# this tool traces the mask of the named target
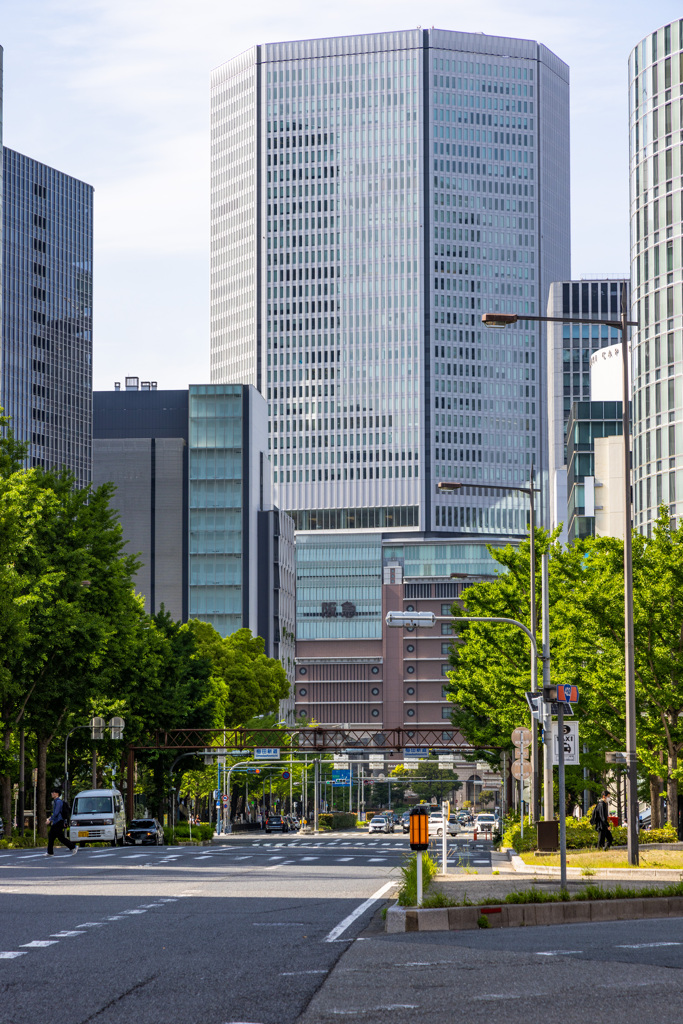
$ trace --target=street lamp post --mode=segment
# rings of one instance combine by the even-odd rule
[[[628,794],[628,825],[627,836],[629,864],[635,866],[639,864],[636,729],[634,646],[634,627],[632,561],[631,461],[630,454],[630,398],[628,342],[628,327],[638,327],[637,321],[628,320],[626,289],[622,288],[621,319],[615,320],[591,318],[553,317],[522,314],[486,313],[481,317],[485,327],[502,328],[514,325],[519,321],[552,322],[565,324],[600,325],[620,331],[622,342],[623,385],[622,396],[623,461],[624,469],[624,609],[625,631],[625,703],[626,751]],[[560,807],[561,817],[564,810]]]
[[[529,496],[530,504],[530,628],[535,638],[537,631],[535,587],[536,569],[535,534],[535,494],[539,491],[534,486],[534,470],[532,464],[528,487],[512,485],[478,484],[444,481],[437,483],[437,491],[442,493],[456,491],[465,486],[478,490],[491,489],[520,492]],[[532,716],[531,724],[532,732],[531,750],[532,756],[532,795],[531,802],[533,813],[533,820],[538,820],[540,816],[540,790],[538,744],[538,721]],[[537,692],[537,655],[536,644],[531,646],[531,692]],[[543,649],[544,684],[547,651]],[[552,817],[552,803],[549,816]],[[548,584],[544,576],[543,583]],[[552,793],[552,781],[550,788]]]

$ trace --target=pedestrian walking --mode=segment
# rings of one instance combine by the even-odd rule
[[[57,839],[70,850],[72,854],[76,854],[78,848],[77,844],[66,838],[64,832],[67,823],[68,807],[61,798],[61,787],[54,787],[51,792],[52,802],[52,814],[48,819],[49,829],[47,855],[51,856],[54,855],[54,843]]]
[[[598,801],[595,808],[593,817],[595,826],[599,834],[598,848],[609,850],[613,841],[610,825],[608,799],[607,791],[603,790],[601,797]]]

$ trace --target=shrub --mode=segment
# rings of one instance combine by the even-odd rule
[[[322,829],[341,830],[352,829],[356,827],[357,819],[355,813],[343,812],[332,812],[318,815],[318,821],[319,825]]]
[[[198,825],[192,825],[191,840],[206,841],[211,839],[214,833],[214,826],[211,824],[202,824]],[[186,841],[190,839],[190,829],[188,824],[181,823],[176,825],[174,830],[166,829],[165,834],[168,839],[169,833],[174,834],[176,840]]]

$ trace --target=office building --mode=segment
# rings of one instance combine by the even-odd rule
[[[572,404],[567,427],[567,537],[569,543],[584,537],[606,535],[623,537],[623,426],[621,401],[581,401]]]
[[[270,447],[277,503],[293,514],[297,529],[394,529],[482,536],[521,536],[526,523],[523,497],[470,491],[467,483],[522,483],[532,463],[545,465],[545,348],[528,321],[505,333],[482,331],[481,316],[485,310],[538,314],[544,310],[549,282],[567,278],[569,266],[568,68],[548,48],[531,41],[431,29],[258,45],[216,69],[212,76],[212,161],[211,380],[245,381],[259,389],[268,401]],[[436,496],[435,486],[441,479],[462,482],[462,493]]]
[[[158,612],[162,605],[176,619],[196,618],[209,622],[224,636],[246,626],[264,639],[267,655],[281,659],[290,679],[294,673],[294,528],[292,520],[273,506],[266,429],[266,402],[254,388],[240,385],[193,385],[187,390],[159,390],[156,383],[128,377],[124,389],[94,393],[93,483],[115,482],[117,490],[113,501],[119,512],[128,551],[140,553],[141,567],[136,582],[148,612]],[[293,701],[282,704],[280,714],[293,718]]]
[[[72,471],[79,487],[88,484],[91,476],[92,403],[92,311],[93,187],[6,147],[3,152],[2,252],[2,346],[0,380],[0,403],[11,419],[16,438],[30,442],[29,464]]]
[[[597,351],[605,349],[610,353],[609,363],[611,367],[613,349],[621,340],[621,331],[601,325],[575,325],[554,323],[548,325],[547,383],[549,444],[548,449],[548,471],[550,526],[552,530],[562,522],[563,528],[560,538],[565,544],[568,538],[567,427],[572,406],[576,402],[588,402],[597,397],[591,394],[591,363]],[[586,277],[575,280],[553,282],[550,286],[547,307],[547,316],[619,320],[621,313],[622,290],[630,284],[624,276],[604,277]],[[621,401],[621,393],[609,397]]]
[[[681,381],[683,331],[681,234],[683,229],[680,139],[681,121],[680,94],[683,83],[683,21],[675,21],[654,31],[635,46],[629,58],[631,261],[632,317],[639,325],[634,334],[633,387],[634,526],[649,536],[660,506],[666,504],[676,524],[680,518],[683,495],[683,399]]]
[[[92,315],[93,187],[2,145],[2,50],[0,46],[0,239],[0,405],[11,418],[16,438],[30,443],[28,465],[70,470],[78,486],[90,483],[92,424]]]
[[[547,464],[545,345],[542,332],[525,321],[503,333],[483,330],[480,317],[486,310],[536,314],[544,311],[549,283],[569,276],[568,69],[553,53],[535,42],[475,34],[421,30],[259,45],[219,67],[212,75],[211,379],[252,383],[266,398],[276,503],[291,513],[297,529],[297,681],[303,669],[315,687],[297,687],[297,714],[324,722],[409,725],[416,717],[444,729],[442,682],[420,678],[418,704],[409,672],[387,674],[383,653],[402,639],[386,633],[383,617],[384,571],[389,565],[412,585],[450,587],[450,573],[486,575],[495,571],[485,545],[523,537],[528,524],[527,498],[519,493],[472,489],[471,484],[526,484],[531,466]],[[463,484],[457,493],[438,494],[435,486],[445,480]]]

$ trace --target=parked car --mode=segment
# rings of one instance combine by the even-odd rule
[[[369,833],[378,832],[393,833],[394,829],[393,820],[390,821],[388,817],[384,816],[374,816],[369,823]]]
[[[290,815],[286,815],[285,819],[287,826],[288,831],[296,832],[299,831],[300,823],[298,819]]]
[[[79,792],[73,801],[70,820],[69,837],[72,842],[78,842],[80,846],[84,846],[89,842],[110,842],[111,846],[123,845],[126,828],[125,812],[122,794],[116,789],[93,789]]]
[[[164,831],[162,826],[156,818],[146,818],[144,819],[133,819],[126,830],[124,837],[124,843],[132,845],[164,845]]]
[[[403,833],[409,832],[410,826],[410,812],[405,812],[401,818],[401,822]]]
[[[269,815],[265,821],[265,832],[268,833],[278,831],[284,833],[289,832],[289,827],[286,818],[281,815]]]

